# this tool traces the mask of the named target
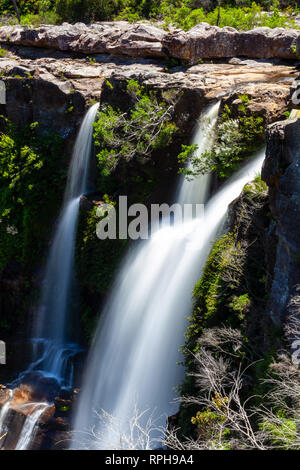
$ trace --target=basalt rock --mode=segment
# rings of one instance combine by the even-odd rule
[[[279,325],[287,322],[292,312],[291,300],[299,294],[300,250],[300,235],[299,231],[300,219],[300,119],[295,119],[273,124],[269,127],[267,133],[267,146],[266,157],[262,171],[262,177],[269,186],[270,200],[270,208],[274,222],[271,226],[269,232],[270,243],[274,248],[269,255],[269,277],[268,282],[270,290],[269,308],[271,316],[274,322]]]

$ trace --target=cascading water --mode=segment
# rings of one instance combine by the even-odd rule
[[[229,205],[240,193],[244,185],[260,171],[264,156],[263,150],[241,170],[208,202],[203,219],[191,220],[179,226],[169,227],[158,230],[149,241],[143,242],[132,248],[122,266],[109,299],[102,315],[90,353],[75,422],[75,430],[79,433],[93,428],[97,438],[97,443],[90,444],[97,448],[114,449],[122,447],[120,435],[129,433],[128,424],[134,412],[135,404],[141,410],[155,410],[155,414],[161,418],[155,424],[163,425],[166,416],[175,412],[173,387],[179,384],[183,375],[183,368],[175,364],[182,359],[178,349],[184,341],[184,333],[186,326],[185,315],[191,310],[191,292],[200,275],[212,243],[221,227]],[[206,178],[192,182],[181,181],[178,199],[182,204],[196,197],[192,185],[199,194],[198,184],[207,183]],[[110,420],[106,426],[94,412],[102,409],[117,419],[118,427],[114,429]],[[209,147],[210,141],[204,142],[203,129],[198,136],[201,152]],[[72,447],[76,448],[80,439],[77,434]],[[205,190],[199,198],[196,202],[203,202]],[[185,186],[191,184],[191,190]]]
[[[149,240],[132,247],[121,268],[101,318],[88,360],[87,369],[75,423],[76,431],[89,429],[95,424],[99,427],[93,409],[102,409],[121,420],[128,421],[132,414],[135,400],[139,409],[155,409],[157,417],[163,413],[169,415],[177,410],[172,402],[174,398],[173,388],[181,382],[185,370],[175,364],[183,358],[178,350],[183,341],[186,324],[185,316],[190,309],[192,288],[199,275],[199,263],[194,253],[189,250],[191,230],[195,222],[189,221],[178,227],[171,227],[159,230]],[[207,192],[209,176],[205,175],[189,182],[185,178],[181,179],[177,199],[180,204],[191,203],[204,203]],[[217,118],[220,103],[216,103],[203,114],[192,143],[198,144],[200,153],[209,149],[213,139],[213,131]],[[105,439],[99,443],[99,448],[112,448],[120,438],[104,427]],[[165,422],[165,416],[159,423]],[[76,438],[73,444],[77,447]]]
[[[34,410],[27,417],[24,424],[17,444],[14,450],[27,450],[32,442],[37,425],[39,420],[41,416],[49,405],[48,403],[37,403],[33,404],[28,404],[24,406],[30,406],[34,405]]]
[[[208,192],[211,175],[209,174],[205,174],[193,179],[190,181],[183,175],[180,180],[178,187],[177,193],[175,198],[177,203],[183,206],[185,204],[199,204],[204,203],[207,199]],[[220,104],[220,100],[206,109],[201,116],[200,122],[196,127],[192,141],[192,144],[197,144],[197,149],[195,153],[196,156],[200,156],[204,152],[209,150],[212,144],[214,137],[214,131],[217,120]],[[188,167],[191,165],[188,162]]]
[[[41,375],[54,377],[61,386],[71,386],[73,368],[71,358],[78,350],[78,346],[69,342],[66,327],[68,319],[68,310],[73,279],[74,247],[80,198],[82,194],[86,193],[88,188],[88,177],[93,131],[93,125],[99,105],[95,104],[88,111],[83,121],[75,143],[62,209],[50,251],[43,285],[41,305],[40,305],[34,343],[36,347],[35,352],[35,359],[26,371],[19,376],[11,386],[19,386],[25,378],[25,382],[33,371],[39,371]],[[39,402],[35,403],[29,401],[21,407],[31,407],[20,434],[15,450],[27,450],[33,438],[37,423],[42,414],[50,403]],[[11,390],[11,398],[3,406],[0,413],[0,431],[5,428],[5,421],[13,401],[14,390]]]
[[[10,397],[8,399],[2,406],[1,410],[0,411],[0,439],[2,438],[3,434],[5,431],[5,420],[8,413],[12,397],[12,390],[9,390]]]
[[[35,332],[36,360],[31,366],[31,370],[38,369],[47,374],[53,376],[65,385],[71,385],[72,379],[72,368],[69,359],[78,349],[76,345],[69,342],[66,330],[70,297],[70,291],[72,286],[74,261],[74,247],[80,196],[87,191],[89,164],[92,143],[93,125],[99,104],[95,104],[89,110],[84,119],[77,137],[73,153],[63,205],[49,255],[43,286],[41,303],[38,313],[37,327]]]
[[[132,415],[135,399],[140,410],[156,410],[157,416],[163,413],[169,415],[175,411],[172,402],[174,397],[173,386],[179,384],[183,371],[175,362],[181,359],[178,349],[183,342],[186,325],[185,315],[191,309],[191,291],[201,272],[213,242],[224,219],[228,206],[240,193],[244,185],[255,177],[260,171],[264,156],[264,149],[232,178],[224,186],[207,204],[204,218],[191,221],[182,226],[165,228],[155,233],[150,241],[140,245],[129,253],[120,272],[105,310],[102,315],[89,358],[88,366],[75,423],[75,430],[79,432],[101,424],[94,411],[101,408],[121,420],[121,426],[116,431],[109,426],[99,430],[97,448],[116,449],[120,447],[120,433],[129,431],[122,424],[128,422]],[[74,438],[73,447],[78,445]]]

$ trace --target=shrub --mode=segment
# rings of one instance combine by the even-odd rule
[[[217,7],[213,11],[206,12],[201,8],[193,9],[191,1],[185,0],[179,2],[175,0],[163,0],[161,8],[164,17],[167,24],[173,23],[177,26],[185,30],[189,30],[200,22],[206,22],[212,25],[217,25],[221,27],[228,26],[233,27],[239,30],[249,30],[257,26],[266,26],[271,28],[280,27],[296,27],[295,22],[290,18],[284,15],[280,15],[278,8],[273,8],[272,15],[268,15],[268,13],[263,13],[261,6],[254,2],[248,4],[248,6],[236,7],[229,5],[220,8],[220,12]]]
[[[74,22],[81,21],[85,22],[102,21],[112,19],[113,15],[119,10],[122,0],[56,0],[56,7],[55,5],[56,12],[62,19],[64,21]]]
[[[156,93],[152,91],[147,92],[145,88],[141,86],[134,80],[129,80],[127,84],[127,92],[132,101],[132,105],[127,113],[108,105],[104,107],[99,111],[97,120],[94,125],[95,129],[94,135],[95,139],[95,143],[99,151],[97,155],[100,172],[103,177],[107,177],[115,168],[120,159],[122,159],[128,162],[135,158],[145,158],[150,156],[153,151],[165,148],[170,144],[174,135],[177,131],[177,127],[172,121],[174,111],[174,107],[170,93],[164,95],[164,99],[159,99]]]
[[[245,95],[240,95],[239,98],[241,102],[238,109],[238,116],[233,118],[231,110],[225,105],[223,114],[219,119],[215,135],[215,139],[211,149],[197,156],[195,151],[198,147],[191,147],[179,154],[178,159],[181,164],[190,158],[191,166],[187,168],[183,167],[179,171],[189,176],[195,176],[215,171],[220,178],[228,178],[233,172],[237,170],[242,162],[253,155],[257,151],[261,148],[264,142],[264,121],[262,117],[253,115],[248,111],[247,105],[250,101],[249,97]]]

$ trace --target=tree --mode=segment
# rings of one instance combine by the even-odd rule
[[[19,24],[21,20],[21,19],[19,10],[17,5],[16,0],[12,0],[13,4],[16,14]]]

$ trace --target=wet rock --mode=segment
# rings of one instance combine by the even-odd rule
[[[68,421],[64,418],[60,416],[56,417],[52,417],[52,418],[48,420],[47,425],[48,429],[56,430],[61,431],[65,431],[69,429],[69,425]]]
[[[5,432],[3,437],[0,442],[0,449],[9,450],[14,450],[18,442],[18,440],[24,425],[24,423],[27,417],[27,413],[29,412],[29,408],[23,408],[25,409],[17,408],[10,408],[7,413],[6,418],[4,422],[4,430]]]
[[[7,402],[11,395],[11,391],[5,386],[1,384],[0,387],[0,409],[1,411],[1,407]]]
[[[54,401],[55,407],[59,412],[64,413],[68,413],[71,411],[72,405],[72,400],[64,399],[60,397],[56,397]]]

